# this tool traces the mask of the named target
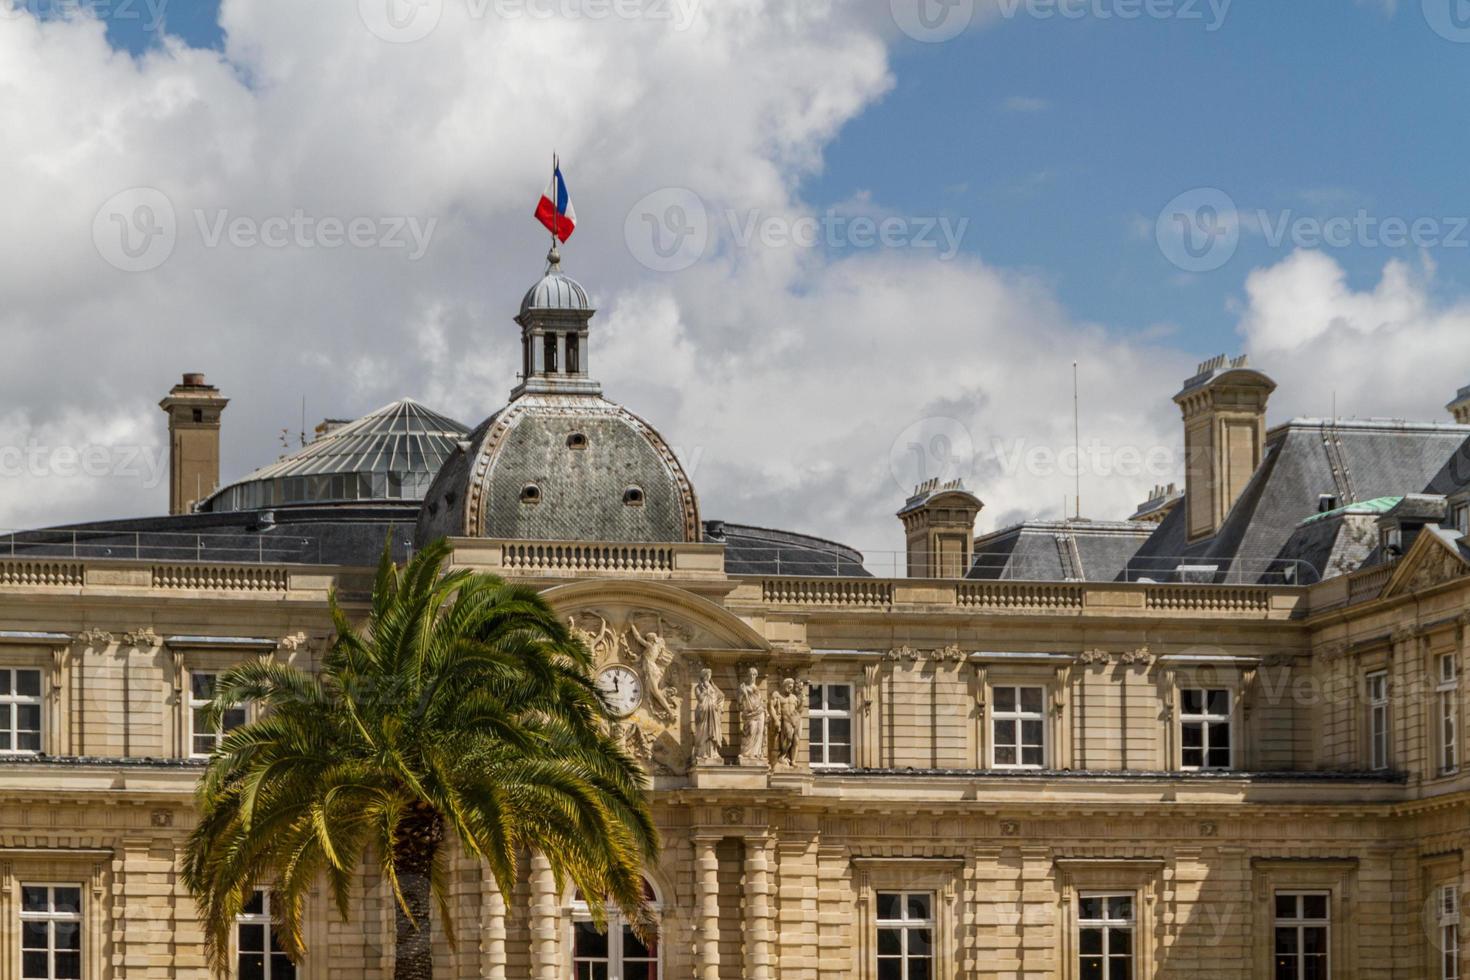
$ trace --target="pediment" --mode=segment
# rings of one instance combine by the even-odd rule
[[[641,581],[591,580],[554,587],[546,591],[545,597],[563,616],[586,613],[606,621],[610,626],[622,628],[634,622],[646,633],[649,622],[683,649],[691,651],[747,652],[753,654],[769,654],[772,646],[759,632],[731,612],[703,597],[669,585]]]
[[[1381,595],[1386,597],[1419,592],[1470,575],[1470,565],[1461,553],[1458,545],[1434,524],[1422,530],[1387,582]]]

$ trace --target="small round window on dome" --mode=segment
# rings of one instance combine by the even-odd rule
[[[520,501],[524,504],[540,504],[542,495],[540,488],[535,484],[528,484],[522,488],[520,495]]]
[[[578,432],[569,435],[567,439],[567,445],[569,449],[578,451],[587,449],[589,443],[588,438],[585,434]]]
[[[643,505],[645,497],[644,492],[641,487],[631,486],[624,491],[623,498],[624,504],[631,507],[639,507]]]

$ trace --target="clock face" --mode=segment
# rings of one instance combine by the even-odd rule
[[[605,669],[598,675],[597,685],[614,712],[619,717],[627,717],[637,709],[642,699],[641,679],[633,669],[623,665],[614,665]]]

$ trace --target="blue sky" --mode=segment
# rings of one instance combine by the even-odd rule
[[[1027,15],[1030,6],[943,43],[904,42],[894,48],[895,89],[845,127],[827,152],[824,171],[806,181],[801,194],[818,210],[864,195],[888,212],[969,220],[963,248],[997,266],[1042,276],[1077,316],[1125,332],[1140,332],[1199,355],[1236,348],[1235,313],[1243,278],[1252,267],[1279,261],[1291,248],[1248,232],[1228,264],[1204,273],[1180,272],[1158,248],[1152,222],[1174,195],[1200,187],[1222,189],[1245,213],[1266,212],[1267,219],[1355,217],[1450,220],[1439,227],[1454,241],[1426,252],[1437,267],[1436,289],[1458,294],[1470,281],[1470,232],[1455,236],[1455,217],[1470,212],[1464,193],[1470,82],[1470,44],[1452,43],[1433,31],[1416,0],[1310,0],[1231,2],[1218,25],[1206,0],[1199,0],[1199,16],[1133,20]],[[1390,257],[1424,260],[1412,243],[1395,248],[1370,240],[1327,249],[1359,290],[1373,286]],[[195,46],[220,47],[218,0],[171,0],[165,8],[167,30]],[[140,17],[117,16],[107,22],[113,44],[137,52],[157,42]]]

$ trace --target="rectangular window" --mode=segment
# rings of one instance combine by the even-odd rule
[[[296,980],[296,967],[282,950],[276,928],[272,922],[271,897],[265,890],[256,890],[252,899],[246,904],[242,913],[236,920],[237,954],[237,980]]]
[[[1438,680],[1436,694],[1438,736],[1440,755],[1440,771],[1446,773],[1458,770],[1458,701],[1459,693],[1457,654],[1445,654],[1438,658]]]
[[[815,768],[834,768],[849,767],[852,762],[852,689],[850,685],[827,684],[810,686],[809,695],[809,739],[810,765]]]
[[[79,980],[82,976],[82,889],[75,885],[39,885],[24,884],[21,889],[20,931],[21,935],[21,980]]]
[[[1470,504],[1457,504],[1454,508],[1452,514],[1452,526],[1463,534],[1470,533]]]
[[[207,757],[213,754],[225,733],[244,724],[246,720],[246,709],[242,706],[231,708],[225,712],[222,725],[214,726],[209,723],[207,708],[213,700],[219,674],[212,672],[190,671],[189,682],[190,755],[194,757]]]
[[[1084,895],[1078,899],[1078,975],[1081,980],[1131,980],[1134,976],[1134,899],[1132,895]]]
[[[42,699],[41,690],[42,683],[41,671],[37,669],[0,669],[0,753],[32,754],[41,752]]]
[[[1370,768],[1374,770],[1388,769],[1389,763],[1389,684],[1387,672],[1380,671],[1368,674],[1365,679],[1367,694]]]
[[[1046,765],[1045,726],[1045,687],[1004,686],[992,688],[993,767],[998,768],[1042,768]]]
[[[1283,893],[1275,895],[1274,961],[1275,965],[1275,980],[1330,980],[1329,941],[1330,937],[1329,904],[1330,896],[1326,893]]]
[[[1188,688],[1181,690],[1181,764],[1184,769],[1229,769],[1233,766],[1231,727],[1232,694],[1226,689],[1200,689]]]
[[[934,942],[933,894],[927,893],[879,892],[877,896],[877,980],[933,980]]]
[[[1438,941],[1437,945],[1440,963],[1439,980],[1460,980],[1459,913],[1459,893],[1457,885],[1444,885],[1437,890],[1435,903]]]

